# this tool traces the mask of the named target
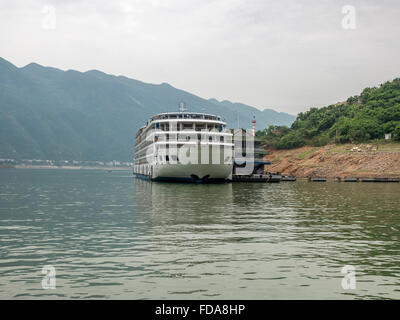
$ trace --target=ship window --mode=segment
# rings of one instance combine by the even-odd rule
[[[222,135],[220,138],[220,142],[224,142],[224,137]]]

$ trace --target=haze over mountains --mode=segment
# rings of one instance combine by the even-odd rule
[[[206,100],[165,83],[159,85],[145,83],[122,76],[112,76],[96,70],[81,72],[71,70],[65,71],[32,63],[20,69],[0,57],[0,158],[27,159],[80,160],[91,160],[108,161],[112,160],[131,161],[133,153],[134,137],[137,131],[151,115],[163,112],[177,111],[179,102],[184,100],[190,112],[204,112],[221,115],[227,122],[229,127],[236,128],[238,115],[240,127],[249,128],[254,115],[257,121],[257,129],[264,129],[268,124],[281,125],[289,125],[295,120],[295,116],[266,109],[262,111],[243,104],[226,101],[220,102],[214,99]]]

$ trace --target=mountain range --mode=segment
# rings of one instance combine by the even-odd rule
[[[65,71],[32,63],[20,68],[0,57],[0,158],[25,159],[80,160],[108,161],[112,160],[131,161],[133,154],[135,134],[148,118],[157,113],[177,111],[179,102],[184,101],[189,111],[210,113],[219,115],[227,121],[229,127],[237,128],[238,118],[240,127],[250,128],[253,117],[257,120],[257,129],[262,129],[269,125],[290,125],[295,120],[295,116],[270,109],[261,110],[244,104],[212,99],[204,99],[188,92],[175,88],[167,83],[151,84],[121,76],[110,75],[96,70],[81,72],[70,70]]]

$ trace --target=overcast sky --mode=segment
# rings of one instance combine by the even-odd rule
[[[82,71],[97,69],[111,74],[122,75],[150,83],[167,83],[205,98],[227,99],[231,101],[245,103],[261,109],[268,107],[294,114],[314,106],[324,106],[343,100],[369,86],[373,86],[400,76],[400,1],[396,0],[313,0],[279,0],[274,1],[236,0],[75,0],[0,0],[0,56],[20,67],[33,62],[66,70],[71,69]],[[347,29],[354,26],[351,13],[343,14],[342,7],[351,4],[356,10],[355,29]]]

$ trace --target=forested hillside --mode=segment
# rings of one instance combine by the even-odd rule
[[[312,108],[306,112],[298,114],[296,119],[290,128],[286,126],[270,126],[264,130],[257,132],[257,136],[265,140],[268,145],[280,149],[288,149],[300,147],[305,145],[322,146],[330,143],[363,142],[375,139],[383,139],[386,133],[391,133],[394,140],[400,141],[400,77],[392,81],[387,82],[378,87],[364,89],[360,95],[348,98],[346,102],[336,104],[321,108]]]

